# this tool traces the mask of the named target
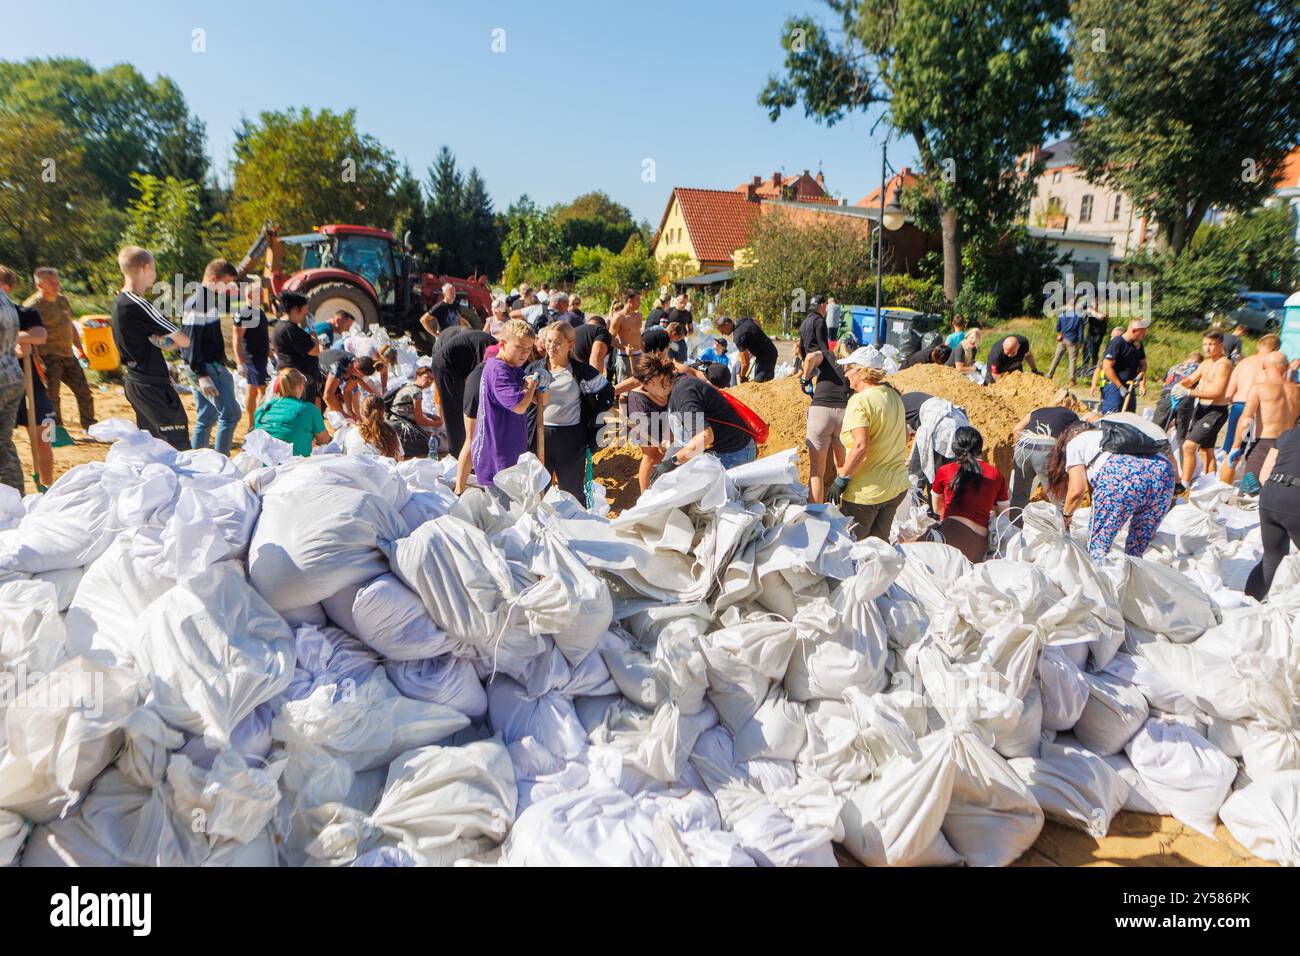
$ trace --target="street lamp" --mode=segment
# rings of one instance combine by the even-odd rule
[[[899,187],[895,188],[888,207],[885,203],[888,176],[887,149],[888,135],[882,145],[882,168],[879,215],[876,239],[876,345],[880,348],[886,341],[886,328],[882,313],[883,241],[884,230],[895,231],[905,223],[905,212],[899,204]]]

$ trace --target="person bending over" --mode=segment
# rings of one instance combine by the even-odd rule
[[[981,563],[988,554],[989,523],[994,514],[1002,515],[1010,508],[1009,493],[1006,480],[996,468],[982,459],[984,447],[982,435],[974,427],[962,426],[957,429],[953,442],[954,460],[938,470],[931,492],[934,511],[940,515],[940,523],[931,538],[954,546],[973,563]]]

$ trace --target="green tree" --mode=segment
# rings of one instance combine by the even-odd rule
[[[457,167],[456,160],[450,149],[444,145],[440,149],[434,162],[426,173],[426,188],[428,195],[429,228],[431,240],[439,246],[440,253],[435,263],[430,263],[440,272],[461,275],[465,273],[463,257],[465,236],[463,231],[464,213],[464,179]]]
[[[78,137],[52,116],[28,113],[16,115],[0,111],[0,260],[30,274],[37,266],[52,265],[71,271],[82,270],[108,253],[121,222],[101,195],[94,177],[83,167],[84,149]]]
[[[160,281],[169,282],[173,276],[183,276],[183,282],[199,282],[205,264],[215,256],[222,237],[215,219],[203,215],[200,184],[171,177],[163,179],[147,174],[132,173],[132,181],[139,193],[128,209],[128,221],[122,236],[122,243],[140,245],[154,254]]]
[[[871,244],[863,221],[846,217],[822,217],[802,222],[781,211],[759,217],[749,239],[747,265],[737,270],[735,281],[724,297],[724,310],[733,314],[752,316],[771,326],[802,313],[812,292],[833,294],[839,302],[874,301],[875,271],[871,261]]]
[[[165,75],[149,82],[130,64],[118,64],[99,71],[82,59],[56,58],[0,63],[0,109],[20,113],[45,113],[59,120],[77,139],[83,150],[84,169],[98,182],[101,192],[115,207],[125,207],[135,195],[130,176],[137,172],[204,183],[210,170],[205,151],[205,125],[190,113],[180,88]],[[204,200],[214,206],[215,191]]]
[[[1284,157],[1300,138],[1300,112],[1294,104],[1300,84],[1300,7],[1292,0],[1146,0],[1142,3],[1116,3],[1111,0],[1075,0],[1072,10],[1074,63],[1085,120],[1077,131],[1075,157],[1091,180],[1122,190],[1160,224],[1160,242],[1178,256],[1210,208],[1246,210],[1269,196]]]
[[[464,235],[463,252],[464,265],[470,271],[494,276],[499,274],[503,266],[501,251],[501,239],[492,202],[485,183],[476,167],[472,167],[466,177],[463,198],[463,231]]]
[[[245,122],[238,132],[234,148],[233,185],[229,216],[232,238],[229,250],[237,260],[267,221],[279,222],[283,233],[309,230],[320,223],[339,222],[390,228],[398,211],[395,196],[400,175],[396,157],[375,138],[357,131],[354,111],[339,113],[301,109],[262,113],[256,123]]]
[[[579,246],[602,247],[610,250],[621,249],[632,235],[638,233],[638,227],[627,207],[612,200],[607,194],[598,191],[581,195],[569,203],[555,207],[550,214],[559,227],[563,244],[573,251]]]
[[[393,231],[399,240],[409,236],[410,251],[421,258],[422,263],[429,261],[428,238],[428,220],[424,196],[419,183],[414,177],[408,164],[404,164],[396,188],[394,197],[396,208]]]
[[[1061,37],[1067,13],[1067,0],[1000,0],[996,3],[965,0],[825,0],[842,27],[843,39],[834,39],[810,17],[788,19],[781,43],[787,52],[785,78],[772,77],[758,99],[773,120],[802,100],[806,114],[831,125],[853,112],[883,105],[889,125],[914,141],[923,166],[922,178],[942,233],[944,293],[951,302],[961,287],[962,246],[969,236],[1000,233],[1022,213],[1042,164],[1021,165],[1022,176],[1013,173],[1022,157],[1052,132],[1068,124],[1066,56]]]
[[[566,253],[561,234],[552,217],[542,210],[525,194],[507,208],[502,221],[502,256],[509,259],[518,252],[521,265],[525,273],[531,276],[542,266],[562,262],[567,266],[571,255]]]
[[[629,290],[645,291],[657,283],[658,267],[646,248],[638,233],[629,237],[621,252],[616,255],[600,249],[599,267],[579,281],[578,288],[583,294],[607,301],[620,291]]]

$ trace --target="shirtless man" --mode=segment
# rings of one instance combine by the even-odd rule
[[[608,325],[613,341],[616,363],[616,381],[632,378],[636,361],[643,352],[643,329],[639,293],[630,291],[614,300],[607,318]]]
[[[1243,472],[1242,489],[1252,495],[1259,491],[1259,477],[1265,459],[1282,432],[1292,428],[1300,417],[1300,386],[1287,380],[1288,360],[1284,354],[1275,349],[1264,355],[1261,370],[1249,390],[1231,451],[1230,461],[1240,455],[1243,435],[1247,432],[1248,423],[1254,422],[1256,438],[1247,451]]]
[[[1230,414],[1222,450],[1226,453],[1241,442],[1236,441],[1239,424],[1250,389],[1257,382],[1261,380],[1264,359],[1269,353],[1277,351],[1280,347],[1280,338],[1275,334],[1268,334],[1260,337],[1256,352],[1239,360],[1233,370],[1225,397],[1231,403]]]
[[[1229,404],[1225,396],[1233,368],[1224,351],[1222,332],[1212,331],[1204,334],[1202,351],[1205,359],[1195,371],[1173,388],[1172,394],[1180,399],[1189,397],[1197,400],[1182,451],[1182,485],[1190,485],[1195,474],[1196,454],[1199,448],[1205,473],[1212,474],[1215,469],[1214,445],[1219,433],[1229,416]]]

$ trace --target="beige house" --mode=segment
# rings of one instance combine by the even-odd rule
[[[1095,237],[1110,240],[1112,258],[1119,259],[1156,239],[1156,227],[1139,212],[1126,194],[1088,181],[1073,160],[1074,142],[1069,138],[1040,149],[1038,155],[1045,160],[1045,168],[1036,181],[1036,192],[1031,201],[1027,225],[1047,230]]]

